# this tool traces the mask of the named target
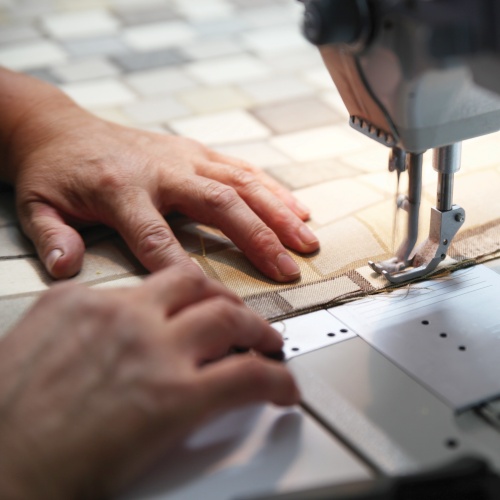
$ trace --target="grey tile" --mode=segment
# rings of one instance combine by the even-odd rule
[[[127,46],[123,43],[119,37],[115,36],[104,36],[100,37],[85,38],[81,39],[64,41],[62,44],[65,48],[72,56],[76,57],[107,56],[126,53],[128,50]]]
[[[39,295],[34,294],[28,296],[16,298],[0,298],[0,316],[1,320],[0,325],[0,337],[6,334],[24,315],[36,301]]]
[[[25,73],[36,78],[55,85],[62,83],[62,81],[54,74],[50,68],[38,68],[31,70],[25,71]]]
[[[186,61],[185,56],[180,53],[177,49],[167,49],[163,50],[160,50],[148,52],[132,52],[113,55],[112,60],[122,68],[126,72],[133,72],[162,67],[172,65],[181,64]]]
[[[51,74],[55,76],[62,83],[70,83],[85,80],[102,78],[116,76],[120,72],[118,68],[104,57],[93,57],[91,58],[80,58],[63,65],[59,65],[51,69]]]
[[[36,255],[36,252],[32,244],[22,233],[20,229],[17,225],[8,225],[0,228],[0,259],[11,258],[16,258]]]
[[[0,44],[20,42],[35,39],[40,37],[40,34],[36,28],[31,25],[27,23],[10,23],[0,25]]]
[[[283,103],[260,107],[253,110],[255,116],[275,132],[281,134],[327,125],[340,121],[343,118],[325,104],[314,98],[309,98],[296,101]]]
[[[165,21],[179,19],[178,14],[170,8],[166,6],[140,6],[136,5],[134,6],[116,6],[112,9],[116,17],[126,26],[131,26],[161,21]]]
[[[227,18],[204,21],[194,22],[193,26],[200,36],[207,36],[212,35],[217,36],[221,36],[233,34],[238,34],[245,30],[250,26],[241,18],[229,17]]]

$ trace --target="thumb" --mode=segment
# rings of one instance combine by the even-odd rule
[[[56,279],[69,278],[78,273],[81,269],[85,247],[83,240],[76,230],[67,225],[56,209],[42,202],[32,202],[26,210],[20,210],[20,221],[24,232],[33,242],[40,258],[50,275]]]

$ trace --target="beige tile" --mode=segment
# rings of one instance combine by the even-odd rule
[[[125,77],[127,84],[135,90],[139,94],[146,97],[159,96],[192,88],[197,85],[185,72],[180,69],[174,68],[158,68],[145,71],[135,72]]]
[[[462,230],[468,229],[478,225],[483,224],[500,217],[500,198],[499,194],[500,178],[500,173],[495,169],[475,172],[468,174],[464,171],[461,175],[455,175],[454,197],[454,201],[465,209],[466,217]]]
[[[327,159],[359,150],[369,139],[350,130],[345,125],[335,125],[334,126],[322,127],[278,136],[271,138],[271,144],[295,161],[300,162],[306,162]]]
[[[286,164],[266,169],[267,171],[284,185],[293,190],[299,189],[310,186],[337,179],[349,177],[353,177],[359,173],[355,169],[336,162],[331,160],[328,160],[306,164]]]
[[[301,130],[329,125],[339,121],[339,116],[324,104],[315,98],[308,98],[285,103],[263,106],[253,109],[253,114],[277,134],[284,134]]]
[[[245,93],[251,97],[253,101],[259,104],[286,101],[307,96],[313,95],[315,89],[310,85],[297,79],[295,75],[284,75],[278,74],[268,78],[247,82],[242,82],[239,84]]]
[[[283,298],[295,309],[301,309],[313,306],[319,304],[327,303],[344,295],[355,292],[361,288],[347,277],[345,276],[336,279],[308,285],[278,293]]]
[[[320,242],[320,252],[315,256],[310,258],[310,263],[321,275],[326,276],[335,272],[345,267],[353,268],[356,263],[365,260],[374,259],[386,253],[370,230],[362,223],[353,217],[349,217],[317,230],[316,234]]]
[[[140,276],[128,276],[130,277],[121,278],[108,281],[96,284],[91,286],[92,288],[99,289],[104,289],[126,287],[132,287],[141,285],[144,281],[144,277]]]
[[[129,126],[133,126],[134,124],[133,120],[128,116],[119,108],[112,107],[110,108],[105,108],[93,111],[93,114],[107,121],[122,125]]]
[[[295,191],[295,196],[303,203],[311,209],[311,214],[314,221],[321,225],[327,224],[333,221],[354,213],[364,208],[381,202],[384,198],[379,192],[355,179],[339,179]]]
[[[218,147],[217,150],[222,153],[234,157],[243,159],[258,167],[270,167],[278,165],[284,165],[289,164],[290,160],[284,155],[268,144],[267,142],[260,141],[256,142],[244,143]]]
[[[239,110],[217,113],[198,117],[170,121],[170,125],[173,130],[180,134],[200,141],[206,144],[212,145],[239,142],[246,140],[250,141],[265,138],[270,135],[270,131],[254,118],[244,111]]]
[[[220,87],[196,88],[179,92],[175,95],[180,101],[194,112],[202,114],[223,111],[238,108],[245,108],[251,105],[251,101],[243,92],[233,87],[224,86]]]
[[[462,168],[464,172],[468,172],[486,167],[500,165],[500,132],[464,141],[462,147]]]
[[[45,272],[40,262],[37,259],[27,258],[24,259],[0,260],[0,297],[42,291],[47,289],[52,281]]]

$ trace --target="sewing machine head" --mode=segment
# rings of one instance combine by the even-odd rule
[[[390,148],[389,169],[399,173],[408,169],[409,179],[408,195],[398,201],[398,206],[408,212],[408,225],[406,237],[393,258],[386,261],[370,264],[374,270],[384,275],[392,282],[398,283],[430,273],[444,259],[451,241],[465,220],[465,210],[452,203],[454,173],[460,168],[461,141],[500,129],[500,71],[497,55],[500,51],[500,0],[350,0],[300,0],[305,6],[303,32],[310,41],[318,46],[324,61],[350,114],[350,124],[353,128]],[[438,173],[437,206],[432,209],[430,234],[426,241],[417,247],[419,206],[421,193],[422,153],[434,148],[434,168]]]

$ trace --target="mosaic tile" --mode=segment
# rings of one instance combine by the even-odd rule
[[[103,36],[99,37],[86,38],[75,40],[63,40],[62,45],[71,56],[76,57],[107,56],[122,54],[128,50],[127,46],[116,36]]]
[[[238,84],[257,104],[261,104],[282,101],[288,101],[294,99],[312,95],[315,91],[312,87],[302,82],[294,76],[286,76],[275,76],[265,79],[252,82],[242,82]]]
[[[194,112],[200,114],[215,112],[238,108],[246,108],[251,104],[251,100],[241,91],[236,88],[227,86],[220,86],[222,87],[196,88],[176,93],[177,98],[187,106]]]
[[[325,105],[316,99],[311,98],[278,104],[264,106],[253,109],[253,114],[273,131],[278,134],[283,134],[315,127],[319,127],[339,121],[339,116]]]
[[[227,57],[195,62],[187,65],[186,69],[188,73],[197,79],[202,83],[210,85],[219,85],[230,84],[238,82],[245,82],[252,79],[257,79],[267,76],[270,72],[270,68],[263,64],[255,57],[248,55],[233,57]]]
[[[7,298],[0,298],[0,316],[1,320],[0,337],[9,331],[29,309],[36,301],[39,296],[36,295],[22,297],[9,299]]]
[[[247,24],[240,16],[237,17],[230,17],[217,19],[213,19],[193,21],[193,26],[199,36],[206,37],[234,36],[249,28]]]
[[[57,66],[52,68],[51,72],[60,82],[68,83],[116,76],[120,73],[118,68],[107,59],[100,57],[93,57],[95,58],[82,59],[62,65]]]
[[[177,20],[179,17],[177,13],[172,10],[170,6],[164,5],[154,5],[150,6],[137,3],[131,6],[117,6],[113,8],[113,12],[118,19],[126,26],[130,26],[153,23],[155,22]]]
[[[191,41],[195,36],[195,32],[187,23],[180,21],[167,21],[148,24],[135,27],[129,27],[124,29],[122,33],[122,37],[124,41],[131,49],[141,52],[146,52],[154,50],[168,48]]]
[[[180,120],[175,120],[170,122],[171,128],[178,133],[192,138],[204,143],[212,145],[243,141],[244,140],[250,141],[264,138],[270,135],[270,131],[254,118],[247,113],[241,110],[236,110]]]
[[[18,42],[22,42],[29,41],[35,39],[40,39],[41,34],[35,27],[30,24],[26,23],[12,23],[8,24],[5,24],[0,27],[0,44],[12,44]]]
[[[384,198],[380,193],[375,190],[356,181],[356,179],[339,179],[294,191],[295,196],[305,205],[310,208],[312,217],[317,223],[323,225],[350,215],[363,209],[364,208],[381,202]]]
[[[36,254],[36,251],[31,243],[22,233],[20,229],[17,225],[8,225],[6,226],[0,227],[0,259],[10,257],[8,258],[27,256],[32,256]]]
[[[245,48],[255,53],[259,54],[264,53],[268,55],[275,53],[292,52],[307,45],[308,43],[296,27],[287,25],[287,26],[272,27],[256,30],[247,31],[241,35],[241,39]]]
[[[106,107],[110,107],[131,102],[135,100],[135,96],[127,87],[117,80],[108,78],[84,82],[72,83],[61,85],[61,89],[79,104],[84,107],[93,108]]]
[[[198,0],[183,0],[182,2],[178,2],[177,7],[178,11],[185,17],[193,21],[211,19],[232,16],[235,7],[229,2],[224,0],[206,0],[202,2]]]
[[[304,72],[303,77],[305,81],[321,90],[330,90],[335,87],[331,77],[329,73],[325,67],[321,66]]]
[[[329,106],[340,116],[344,119],[347,124],[350,116],[348,111],[340,95],[336,89],[332,90],[327,90],[321,93],[320,98],[324,102]]]
[[[316,47],[306,46],[300,49],[297,49],[292,52],[272,53],[271,54],[263,53],[260,56],[263,61],[270,66],[277,72],[286,73],[292,73],[295,75],[301,71],[313,68],[317,68],[318,65],[323,64],[319,52]],[[295,76],[297,80],[306,83],[305,79]]]
[[[30,258],[18,259],[0,260],[0,292],[1,296],[9,296],[42,291],[47,290],[52,280],[46,274],[41,263],[38,259]]]
[[[363,146],[363,142],[371,141],[360,134],[354,134],[342,125],[334,126],[322,127],[310,130],[285,134],[272,138],[271,144],[278,149],[297,162],[306,162],[326,159],[347,153],[353,152]]]
[[[172,119],[190,115],[189,109],[183,105],[177,100],[170,97],[162,97],[158,98],[152,98],[139,101],[123,107],[124,112],[139,124],[146,124],[166,122]]]
[[[104,9],[94,9],[90,10],[80,10],[73,12],[59,12],[41,17],[41,25],[45,32],[55,38],[63,39],[76,38],[80,38],[90,36],[96,36],[113,34],[118,31],[119,25],[117,19]]]
[[[223,146],[216,147],[218,151],[224,154],[238,158],[242,158],[256,166],[265,168],[280,165],[289,165],[289,159],[271,146],[265,142],[246,142],[246,143]]]
[[[228,56],[242,53],[243,49],[238,39],[231,37],[226,37],[218,36],[217,38],[211,37],[199,37],[194,41],[180,47],[181,52],[186,55],[187,58],[194,60]]]
[[[273,26],[277,26],[287,24],[293,24],[297,26],[303,10],[301,6],[295,5],[295,2],[288,2],[277,5],[273,5],[268,2],[266,2],[253,8],[241,10],[238,17],[243,20],[251,27],[256,28],[261,28]]]
[[[101,109],[93,110],[93,114],[105,120],[122,125],[129,126],[133,126],[134,124],[130,117],[129,117],[123,112],[121,108],[103,108]]]
[[[305,164],[291,164],[287,163],[267,169],[267,172],[284,185],[293,190],[302,188],[341,178],[352,177],[359,173],[356,169],[343,165],[331,160],[322,161]]]
[[[321,251],[315,256],[311,257],[310,264],[317,272],[324,276],[329,275],[345,267],[351,266],[353,263],[365,261],[385,255],[386,251],[379,243],[368,228],[359,221],[352,217],[348,217],[329,225],[315,231],[321,245]]]
[[[93,285],[90,285],[91,288],[100,289],[105,289],[123,287],[129,287],[138,286],[142,284],[144,280],[144,277],[138,276],[131,276],[127,277],[114,279]]]
[[[183,63],[185,60],[184,56],[176,49],[167,49],[138,53],[128,53],[116,54],[112,56],[112,60],[126,72],[133,72],[146,70]]]
[[[35,68],[37,69],[27,70],[23,72],[23,73],[38,79],[44,81],[53,85],[58,85],[63,82],[53,73],[51,69],[47,68]]]
[[[178,91],[189,89],[197,85],[184,71],[173,68],[159,68],[151,70],[138,72],[128,75],[125,79],[128,85],[132,87],[137,93],[143,96],[148,97],[163,95]]]
[[[67,58],[67,53],[57,44],[53,42],[40,39],[35,41],[14,44],[0,48],[0,64],[10,69],[20,71],[32,69],[65,62]]]

